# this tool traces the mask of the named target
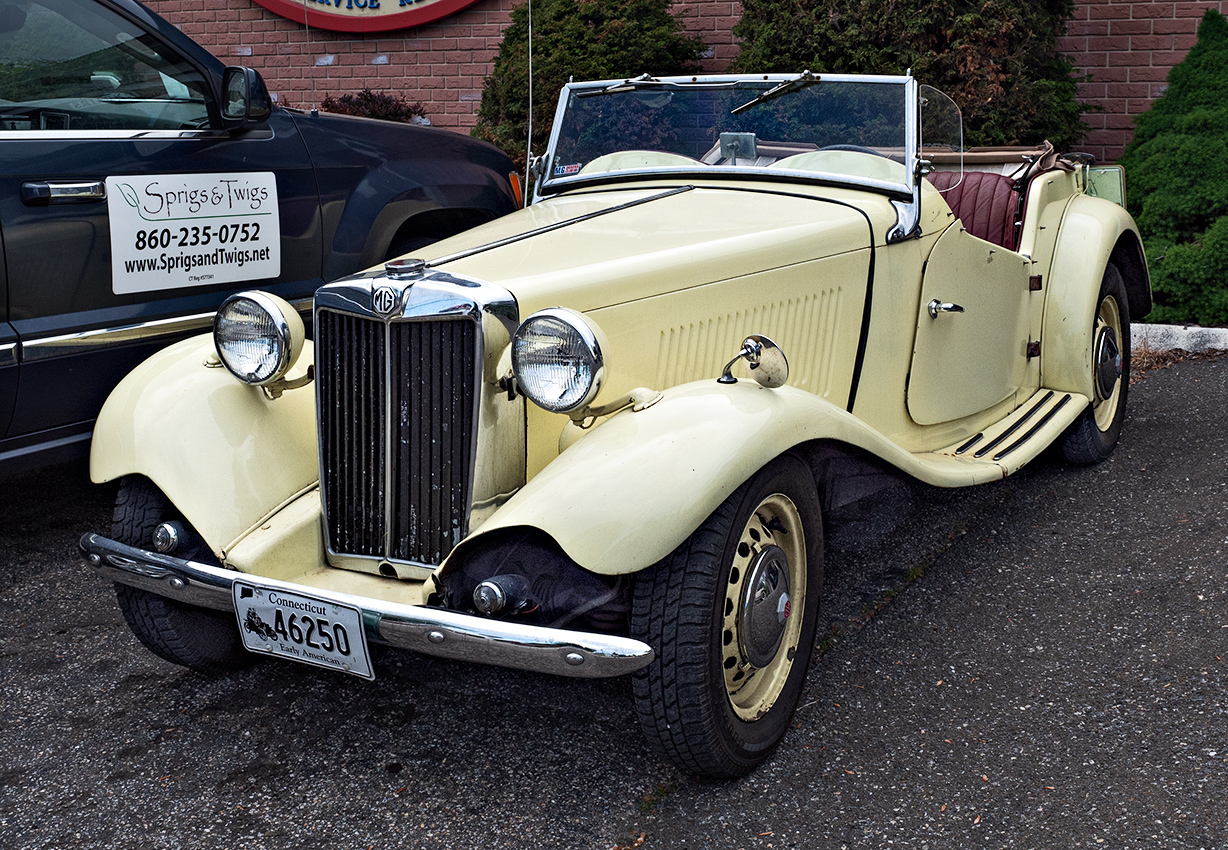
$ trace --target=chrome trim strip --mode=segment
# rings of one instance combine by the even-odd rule
[[[22,360],[29,362],[42,360],[79,353],[85,350],[104,348],[157,337],[198,330],[211,329],[216,311],[208,312],[75,333],[25,340],[20,343]],[[301,315],[311,313],[312,299],[301,299],[290,304]]]
[[[79,353],[85,350],[104,348],[182,332],[206,329],[211,327],[215,311],[211,312],[67,334],[21,341],[21,357],[24,362],[39,361]]]
[[[234,612],[233,585],[236,580],[250,581],[268,588],[304,594],[360,609],[368,639],[429,655],[577,678],[600,678],[624,675],[648,665],[655,655],[650,645],[629,638],[517,624],[423,606],[399,604],[270,579],[145,551],[87,532],[79,543],[87,558],[103,578],[191,604],[221,611]]]
[[[0,141],[37,140],[76,141],[120,140],[216,139],[229,137],[227,131],[209,130],[144,130],[0,130]]]
[[[0,344],[0,367],[15,365],[17,362],[17,343],[8,343],[4,344]]]

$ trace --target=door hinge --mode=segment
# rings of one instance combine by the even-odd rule
[[[1026,349],[1026,355],[1028,360],[1040,356],[1041,350],[1041,345],[1040,341],[1028,341]]]
[[[1042,275],[1036,274],[1038,275],[1031,275],[1029,279],[1029,291],[1033,292],[1042,290]]]

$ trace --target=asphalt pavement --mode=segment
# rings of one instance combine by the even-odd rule
[[[1045,456],[1006,481],[955,492],[903,484],[829,517],[823,637],[794,726],[774,758],[745,780],[721,783],[695,781],[654,756],[639,737],[626,680],[572,681],[388,652],[377,653],[374,683],[285,663],[265,663],[216,679],[166,664],[143,649],[126,629],[111,592],[76,555],[79,533],[108,527],[114,488],[89,485],[77,468],[53,470],[0,484],[0,842],[3,848],[630,848],[1192,848],[1228,848],[1228,484],[1224,468],[1228,453],[1228,359],[1188,360],[1150,373],[1130,390],[1128,422],[1117,452],[1101,466],[1077,469]]]

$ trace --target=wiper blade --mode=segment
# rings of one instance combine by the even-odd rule
[[[731,110],[731,115],[737,115],[759,104],[803,89],[820,82],[820,77],[805,69],[798,77],[783,82],[764,92],[753,99]]]
[[[627,79],[601,89],[579,92],[576,96],[581,98],[606,95],[637,90],[641,88],[655,87],[669,85],[646,73],[635,78]]]

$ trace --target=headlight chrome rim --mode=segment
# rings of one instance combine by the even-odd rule
[[[511,354],[513,373],[516,377],[518,387],[530,401],[548,411],[556,413],[569,413],[586,408],[595,399],[604,383],[605,371],[603,344],[596,326],[583,314],[571,309],[558,307],[540,310],[523,321],[513,336]],[[582,392],[568,391],[563,392],[554,398],[543,395],[541,381],[530,378],[531,370],[541,369],[543,364],[527,360],[533,355],[526,349],[531,333],[537,331],[548,337],[550,333],[537,330],[542,323],[554,323],[556,328],[560,324],[575,335],[575,339],[582,347],[581,353],[586,361],[580,365],[587,370],[588,381]],[[567,343],[560,333],[560,345]]]
[[[258,291],[245,291],[231,295],[223,301],[214,317],[213,332],[215,350],[221,363],[235,378],[249,385],[263,387],[280,380],[293,367],[301,352],[305,335],[302,319],[289,303],[272,294]],[[269,349],[263,356],[255,355],[255,368],[245,369],[240,356],[233,348],[239,342],[256,342],[259,337],[243,340],[236,339],[227,324],[239,321],[232,313],[242,301],[257,308],[249,312],[249,316],[261,316],[255,320],[266,322],[267,334],[263,338]]]

